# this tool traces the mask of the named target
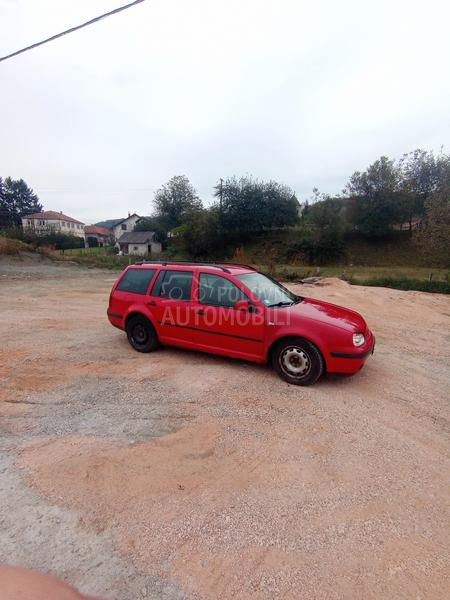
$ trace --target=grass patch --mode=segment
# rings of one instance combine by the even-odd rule
[[[368,286],[385,287],[403,290],[411,290],[435,293],[450,294],[450,281],[428,280],[411,279],[407,278],[393,277],[385,277],[383,278],[375,278],[359,281],[358,284]],[[354,281],[350,281],[351,283],[355,283]]]
[[[111,255],[95,253],[83,255],[77,254],[68,254],[66,250],[64,254],[54,255],[57,260],[75,262],[81,266],[88,268],[96,268],[120,271],[127,266],[143,260],[144,257],[136,256],[125,256]]]
[[[60,250],[57,252],[62,256],[110,256],[116,254],[116,250],[111,246],[107,247],[102,247],[80,248],[76,248]]]
[[[441,281],[448,281],[449,275],[448,269],[423,267],[389,266],[391,267],[381,266],[353,266],[344,265],[338,266],[324,267],[320,268],[320,275],[327,277],[338,277],[343,279],[354,280],[358,283],[372,279],[398,279],[421,280],[419,281],[429,280],[430,272],[432,276],[432,280]]]
[[[335,277],[345,280],[354,285],[361,285],[383,287],[405,290],[412,290],[436,293],[450,294],[450,272],[445,269],[432,269],[424,267],[414,267],[354,266],[350,267],[345,265],[339,266],[311,267],[288,264],[260,263],[252,265],[262,271],[281,281],[297,281],[309,277],[317,276],[326,277]]]
[[[379,266],[351,266],[345,265],[314,267],[305,265],[301,266],[295,264],[283,263],[266,263],[256,262],[251,264],[259,270],[266,272],[287,281],[313,276],[330,277],[335,277],[358,283],[372,279],[403,279],[424,281],[429,279],[431,272],[433,281],[448,281],[450,277],[450,272],[446,269],[419,267],[411,267],[395,266],[391,267]]]
[[[30,245],[23,242],[19,240],[0,236],[0,255],[17,255],[23,251],[32,251],[33,249]]]

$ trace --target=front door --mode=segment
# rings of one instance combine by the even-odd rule
[[[249,300],[245,294],[230,280],[222,276],[200,271],[192,305],[192,311],[195,317],[192,321],[193,331],[193,339],[195,346],[211,352],[253,360],[263,358],[264,352],[264,335],[265,329],[263,308],[254,306],[252,312],[233,308],[238,300]]]

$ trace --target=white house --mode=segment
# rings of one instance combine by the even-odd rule
[[[43,212],[27,215],[22,218],[22,225],[24,229],[32,229],[37,233],[44,233],[49,231],[49,230],[62,233],[70,234],[84,238],[84,223],[81,222],[60,212],[54,211],[43,211]]]
[[[162,250],[161,243],[155,240],[155,233],[148,231],[142,231],[138,232],[126,232],[121,235],[117,243],[124,255],[138,255],[142,256],[159,254]]]
[[[141,218],[138,214],[129,214],[127,218],[117,219],[112,219],[101,222],[94,224],[98,227],[106,228],[111,230],[113,236],[115,241],[118,241],[123,234],[127,232],[132,232],[135,226]]]

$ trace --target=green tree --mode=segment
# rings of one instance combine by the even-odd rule
[[[260,231],[266,228],[281,227],[295,224],[298,220],[299,203],[292,189],[275,181],[261,182],[247,176],[239,179],[235,177],[227,178],[225,182],[215,187],[214,195],[221,200],[221,211],[220,215],[221,227],[226,231],[232,231],[249,232]]]
[[[399,164],[401,175],[401,185],[402,191],[409,193],[423,196],[425,198],[432,193],[443,190],[450,185],[450,155],[441,152],[436,155],[433,151],[428,151],[421,149],[417,149],[412,152],[406,154],[400,159]]]
[[[215,250],[221,247],[221,237],[219,225],[219,212],[217,207],[213,207],[208,209],[196,209],[190,210],[185,213],[182,227],[180,227],[183,244],[187,252],[194,257],[211,257]]]
[[[42,211],[42,206],[39,201],[38,197],[23,179],[15,180],[7,176],[0,184],[0,225],[4,227],[21,227],[21,217],[25,215]]]
[[[401,210],[398,201],[398,195],[401,180],[399,166],[392,160],[383,156],[362,172],[355,172],[351,177],[344,191],[351,199],[350,208],[350,219],[359,231],[370,236],[384,236],[400,218]]]
[[[416,240],[428,265],[450,267],[450,185],[430,194],[425,203],[425,218],[420,229],[416,233]]]
[[[334,231],[343,234],[345,225],[344,224],[344,216],[345,206],[341,199],[335,199],[327,196],[325,199],[311,205],[305,221],[321,232]]]
[[[309,206],[309,210],[303,217],[304,227],[300,234],[299,240],[290,244],[288,248],[288,256],[293,259],[300,257],[309,263],[321,265],[339,259],[345,252],[344,236],[345,226],[344,214],[345,206],[341,199],[334,199],[321,194],[322,199]]]
[[[302,220],[306,219],[309,213],[311,206],[308,199],[306,199],[306,201],[301,206],[301,218]]]
[[[156,215],[167,232],[173,228],[181,225],[184,213],[189,210],[202,208],[202,203],[196,191],[186,176],[183,175],[172,178],[155,193],[154,201],[156,209]]]
[[[401,184],[402,193],[400,201],[401,222],[409,222],[409,230],[412,231],[412,222],[415,217],[423,218],[425,215],[425,201],[428,195],[433,191],[436,181],[436,161],[433,153],[419,149],[403,155],[399,162],[401,174]]]

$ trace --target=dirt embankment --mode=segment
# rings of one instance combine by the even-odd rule
[[[35,519],[28,521],[27,534],[17,523],[28,519],[21,504],[12,502],[15,489],[0,489],[0,505],[12,509],[3,559],[19,558],[22,564],[54,572],[85,592],[120,600],[143,597],[186,598],[443,598],[448,588],[449,554],[449,374],[450,308],[448,298],[438,295],[351,286],[339,280],[325,280],[321,286],[293,286],[296,292],[343,304],[361,312],[377,335],[377,350],[364,369],[354,378],[330,377],[307,389],[286,385],[267,367],[171,349],[144,356],[131,351],[123,334],[107,325],[105,311],[112,275],[72,269],[67,279],[50,271],[36,279],[12,278],[0,288],[0,324],[4,345],[0,360],[4,382],[0,402],[5,451],[14,458],[7,469],[25,499],[31,494],[44,521],[56,509],[71,543],[58,553],[50,539],[61,536],[55,520],[36,529]],[[81,558],[86,544],[107,559],[87,565]]]

